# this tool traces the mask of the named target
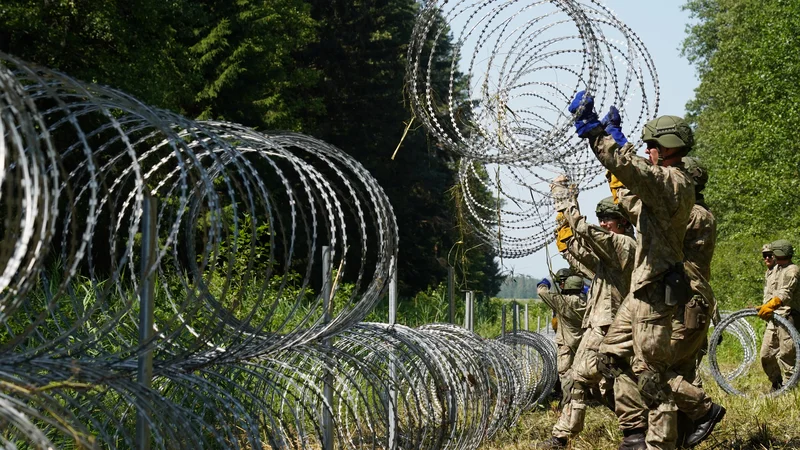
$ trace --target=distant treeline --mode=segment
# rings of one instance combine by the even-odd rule
[[[536,285],[542,280],[525,274],[506,277],[497,296],[498,298],[521,299],[529,299],[538,298],[536,290]]]

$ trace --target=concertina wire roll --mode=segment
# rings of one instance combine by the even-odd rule
[[[555,383],[555,351],[545,336],[522,331],[489,341],[453,325],[430,325],[418,328],[361,322],[386,292],[398,244],[395,216],[383,190],[359,163],[331,145],[297,133],[262,133],[236,124],[192,120],[149,106],[120,91],[86,82],[0,54],[0,208],[3,237],[0,246],[0,352],[0,441],[4,448],[137,448],[137,418],[148,426],[152,448],[320,448],[324,433],[332,432],[335,448],[476,448],[545,398]],[[149,279],[153,287],[154,334],[143,341],[139,335],[140,298]],[[144,205],[155,198],[153,263],[143,257]],[[324,298],[319,265],[322,246],[331,248],[331,296]],[[149,353],[153,358],[151,387],[137,381],[138,360]],[[322,429],[322,415],[332,416],[333,430]]]
[[[659,102],[658,76],[652,59],[638,35],[597,0],[547,0],[535,1],[481,0],[425,0],[422,4],[408,51],[406,81],[407,98],[415,116],[442,147],[460,156],[460,182],[466,218],[478,236],[505,258],[521,258],[534,253],[553,240],[554,217],[548,184],[558,174],[566,174],[578,190],[587,190],[605,182],[603,170],[584,141],[575,136],[573,115],[566,109],[577,92],[585,89],[595,100],[595,108],[601,119],[612,104],[620,109],[623,130],[633,144],[639,139],[643,124],[656,116]],[[493,195],[489,197],[477,195],[474,186],[481,185]]]

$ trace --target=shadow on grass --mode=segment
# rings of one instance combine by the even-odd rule
[[[796,449],[800,448],[800,438],[792,438],[787,441],[779,439],[771,433],[766,423],[757,422],[757,425],[751,430],[738,430],[734,429],[732,439],[715,439],[713,435],[701,448],[706,449],[758,450],[783,450]]]

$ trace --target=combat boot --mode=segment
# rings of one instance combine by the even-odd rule
[[[623,432],[624,436],[617,450],[646,450],[647,448],[645,435],[644,430],[640,429],[636,429],[634,430],[628,430]]]
[[[685,446],[689,448],[693,448],[707,438],[712,432],[716,424],[720,422],[724,417],[726,410],[723,406],[713,403],[711,408],[707,414],[696,422],[694,431],[686,437]]]
[[[549,439],[538,443],[534,444],[533,449],[541,450],[550,449],[563,449],[567,448],[567,438],[551,437]]]

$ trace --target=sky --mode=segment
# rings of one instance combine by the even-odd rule
[[[680,0],[661,2],[654,2],[638,0],[606,0],[605,5],[610,9],[640,37],[650,54],[656,66],[661,94],[658,115],[664,114],[684,116],[686,103],[694,96],[694,90],[699,84],[695,69],[685,58],[680,56],[680,48],[685,35],[685,26],[690,23],[689,13],[681,10],[681,6],[684,2]],[[549,277],[547,262],[547,252],[543,248],[531,256],[515,259],[503,259],[502,264],[504,273],[524,274],[539,278]],[[597,223],[594,211],[597,202],[610,194],[606,184],[586,192],[582,192],[579,198],[581,209],[591,223]],[[568,265],[559,255],[554,243],[551,243],[548,248],[553,271]],[[643,148],[638,151],[643,155]]]

